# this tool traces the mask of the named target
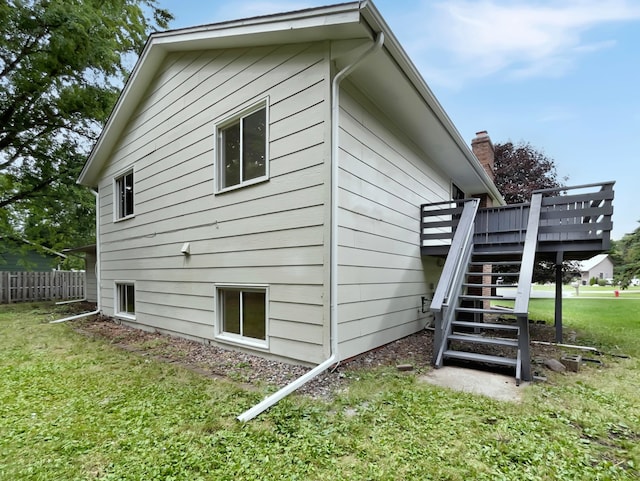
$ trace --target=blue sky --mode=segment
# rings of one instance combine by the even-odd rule
[[[375,4],[468,144],[478,131],[487,129],[494,143],[527,141],[554,160],[560,177],[568,177],[568,186],[615,180],[614,221],[613,239],[618,239],[640,227],[640,94],[640,0],[376,0]],[[337,3],[330,0],[236,0],[232,1],[158,0],[159,5],[170,10],[176,18],[170,27],[177,28]]]

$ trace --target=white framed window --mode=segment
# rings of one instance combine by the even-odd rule
[[[135,306],[135,283],[130,281],[116,281],[115,286],[115,294],[114,298],[115,302],[114,310],[116,316],[131,319],[135,319],[136,315]]]
[[[134,216],[134,173],[132,168],[122,174],[114,178],[114,219],[115,221],[127,219]]]
[[[216,289],[217,307],[217,335],[219,339],[248,345],[260,348],[268,348],[268,288],[264,286],[217,285]]]
[[[267,101],[263,100],[258,104],[216,124],[217,166],[217,173],[216,192],[218,193],[268,180],[268,114]]]

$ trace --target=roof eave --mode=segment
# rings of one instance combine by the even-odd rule
[[[374,31],[383,31],[385,35],[385,47],[412,84],[438,119],[463,154],[470,167],[475,171],[486,190],[494,200],[503,205],[507,203],[489,175],[461,136],[457,129],[411,60],[408,56],[376,7],[370,1],[366,0],[361,5],[363,17]]]

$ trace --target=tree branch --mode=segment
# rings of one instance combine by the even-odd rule
[[[14,70],[21,61],[29,55],[33,54],[35,52],[34,48],[38,43],[44,36],[45,32],[43,31],[34,37],[31,42],[27,42],[13,60],[9,62],[7,59],[3,58],[5,65],[4,69],[0,73],[0,77],[4,77]]]
[[[50,184],[56,177],[51,177],[44,180],[27,190],[18,193],[4,200],[0,200],[0,208],[4,208],[9,205],[19,201],[30,197],[34,194],[42,190]]]

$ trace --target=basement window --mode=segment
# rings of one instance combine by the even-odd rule
[[[217,321],[218,331],[218,337],[223,340],[250,345],[254,347],[267,348],[267,287],[223,286],[216,288],[218,304],[218,317]]]
[[[117,282],[115,285],[115,316],[122,317],[135,320],[135,284],[132,282]]]
[[[217,151],[217,192],[222,192],[236,188],[261,182],[268,179],[267,133],[267,111],[266,100],[258,105],[244,111],[240,114],[225,120],[216,125]]]

